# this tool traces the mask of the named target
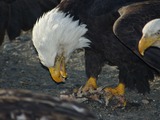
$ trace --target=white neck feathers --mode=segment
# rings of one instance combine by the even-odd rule
[[[79,24],[79,21],[73,21],[73,18],[69,15],[65,16],[67,15],[61,11],[58,11],[58,8],[55,8],[42,16],[36,23],[34,26],[32,36],[33,43],[35,47],[36,48],[40,59],[43,65],[44,65],[47,67],[55,66],[54,65],[55,59],[57,55],[61,55],[63,52],[64,57],[67,59],[69,58],[71,53],[76,49],[85,47],[89,47],[90,40],[86,39],[88,38],[83,37],[88,30],[85,24]]]
[[[144,27],[142,31],[143,33],[143,35],[149,36],[156,35],[156,33],[160,32],[160,19],[154,19],[150,21],[144,26]]]

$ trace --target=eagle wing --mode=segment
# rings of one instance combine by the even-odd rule
[[[6,0],[1,0],[0,3],[0,18],[1,16],[0,23],[0,44],[2,43],[4,38],[5,32],[6,30],[8,34],[10,40],[12,40],[16,37],[20,35],[22,29],[23,30],[25,31],[31,29],[36,21],[43,13],[48,11],[54,8],[60,1],[61,0]]]

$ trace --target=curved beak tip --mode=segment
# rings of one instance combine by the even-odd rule
[[[57,83],[65,82],[65,78],[67,78],[67,73],[63,74],[65,73],[61,74],[62,73],[54,70],[56,69],[52,68],[49,68],[50,74],[53,80]]]
[[[139,49],[139,53],[143,56],[144,56],[144,51],[140,50]]]
[[[65,82],[65,79],[61,77],[52,77],[53,80],[57,83]]]
[[[58,83],[63,82],[65,82],[65,78],[67,78],[67,75],[65,65],[65,58],[62,56],[57,56],[57,58],[55,62],[55,65],[53,67],[49,67],[49,71],[53,80]]]
[[[144,52],[139,53],[143,56],[144,56]]]
[[[138,44],[138,50],[141,55],[144,56],[144,54],[145,48],[142,40],[140,40]]]

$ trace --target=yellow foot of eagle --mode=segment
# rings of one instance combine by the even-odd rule
[[[75,90],[73,95],[76,100],[77,98],[77,101],[85,101],[91,99],[89,100],[94,100],[99,102],[102,103],[103,103],[104,100],[101,100],[101,98],[104,98],[105,100],[106,107],[108,104],[110,99],[114,97],[115,98],[118,100],[119,104],[115,106],[115,108],[121,106],[125,107],[126,105],[126,101],[124,96],[125,90],[125,85],[123,83],[119,83],[117,87],[113,88],[109,87],[107,88],[103,86],[99,87],[97,87],[96,78],[92,77],[91,76],[87,82],[86,82],[85,86],[80,88],[77,90]]]
[[[97,101],[101,102],[100,99],[100,95],[102,94],[101,90],[102,92],[102,89],[97,87],[96,78],[92,77],[90,77],[86,83],[85,86],[79,88],[78,91],[74,92],[76,93],[76,97],[79,98],[83,98],[81,99],[86,98],[85,100],[90,100],[88,99]]]
[[[83,88],[82,89],[83,92],[87,92],[88,91],[97,89],[97,87],[96,78],[92,77],[90,77]]]
[[[105,93],[106,106],[107,105],[108,105],[110,99],[114,97],[119,100],[120,104],[118,104],[125,107],[126,105],[126,101],[124,96],[125,90],[125,85],[123,83],[119,83],[117,87],[113,88],[109,87],[104,89]]]

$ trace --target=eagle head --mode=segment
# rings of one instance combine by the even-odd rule
[[[48,68],[53,79],[57,82],[64,82],[66,77],[67,77],[66,68],[65,66],[72,52],[77,49],[85,47],[89,47],[90,40],[84,37],[85,33],[89,30],[86,28],[86,24],[81,24],[80,25],[79,20],[74,21],[72,16],[70,15],[65,13],[57,8],[55,8],[50,11],[46,13],[38,20],[37,21],[33,28],[32,34],[32,38],[33,44],[35,47],[38,53],[39,58],[42,64]]]
[[[140,55],[144,55],[145,50],[150,47],[152,46],[155,47],[159,47],[160,49],[160,19],[154,19],[150,21],[144,26],[144,28],[142,30],[143,35],[142,36],[139,42],[138,46],[139,52],[142,54]]]

